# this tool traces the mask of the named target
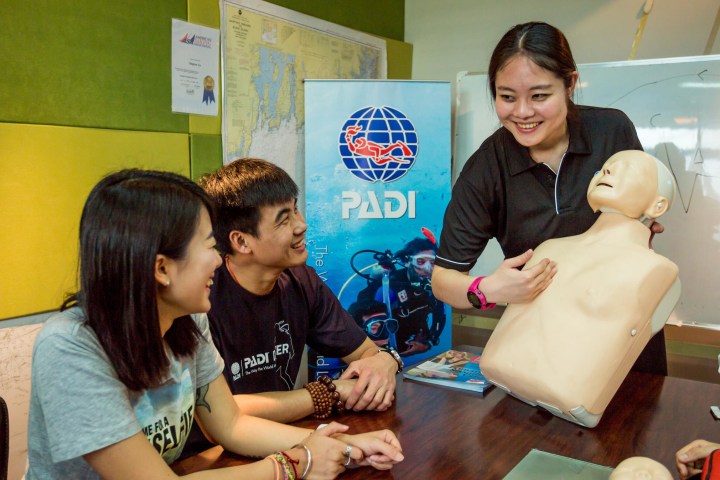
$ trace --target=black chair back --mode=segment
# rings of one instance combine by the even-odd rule
[[[6,403],[2,397],[0,397],[0,480],[7,480],[9,459],[9,418],[8,409]]]

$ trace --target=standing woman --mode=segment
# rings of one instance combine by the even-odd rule
[[[439,299],[457,308],[491,308],[497,303],[520,303],[530,301],[549,285],[558,267],[552,259],[543,259],[530,269],[518,270],[533,256],[533,249],[547,239],[575,235],[585,232],[597,218],[587,202],[586,194],[591,178],[611,155],[622,150],[643,150],[633,124],[623,112],[614,109],[575,105],[571,99],[578,80],[578,71],[569,45],[561,30],[542,22],[531,22],[514,26],[501,39],[493,52],[488,69],[488,81],[501,127],[485,141],[466,163],[453,189],[451,201],[446,211],[439,249],[432,278],[433,291]],[[640,371],[667,375],[664,335],[661,331],[653,337],[633,368]],[[490,276],[475,278],[467,275],[491,238],[497,238],[506,259]],[[657,224],[652,230],[660,232],[662,228]]]
[[[65,302],[61,312],[49,319],[36,340],[33,352],[31,399],[29,422],[29,479],[94,478],[119,479],[176,477],[168,465],[180,455],[195,415],[209,434],[227,449],[250,456],[267,457],[253,464],[192,474],[189,478],[247,478],[258,479],[293,478],[295,468],[298,478],[334,478],[351,462],[387,469],[402,458],[397,438],[389,431],[345,436],[346,427],[335,423],[315,432],[251,417],[240,412],[222,376],[223,362],[211,341],[206,314],[210,307],[209,296],[214,270],[221,264],[212,231],[213,206],[201,188],[186,178],[166,172],[125,170],[106,177],[93,188],[84,207],[80,224],[80,291]]]

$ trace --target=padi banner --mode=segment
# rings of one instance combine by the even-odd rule
[[[306,80],[305,88],[305,182],[308,264],[313,267],[367,335],[378,345],[389,344],[396,348],[408,366],[451,348],[451,308],[434,298],[431,287],[431,276],[445,209],[449,200],[451,184],[450,123],[450,84],[446,82]],[[323,374],[337,378],[345,366],[340,359],[327,358],[311,350],[308,357],[310,381]]]

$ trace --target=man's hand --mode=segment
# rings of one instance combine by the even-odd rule
[[[720,444],[715,443],[702,440],[695,440],[680,449],[676,454],[676,465],[680,478],[683,480],[702,472],[704,462],[706,457],[715,450],[720,448]]]
[[[333,381],[336,387],[336,391],[339,393],[341,401],[346,402],[352,391],[357,381],[356,379],[342,380],[338,379]]]
[[[374,351],[374,354],[365,354],[362,358],[350,362],[347,368],[343,373],[339,380],[345,380],[357,377],[356,383],[346,400],[346,409],[355,411],[368,410],[384,411],[390,407],[394,398],[394,393],[396,382],[395,378],[398,368],[397,363],[392,356],[384,352],[379,352],[377,347],[371,341],[367,340],[372,346],[370,352]]]

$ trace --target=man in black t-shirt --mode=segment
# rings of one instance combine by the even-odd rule
[[[224,374],[231,390],[244,413],[280,422],[290,422],[312,414],[315,409],[309,390],[294,388],[305,344],[327,357],[342,358],[348,365],[341,378],[334,382],[347,410],[385,410],[392,405],[397,375],[403,365],[396,353],[379,348],[363,332],[314,270],[306,265],[308,254],[305,244],[306,222],[297,205],[298,187],[285,171],[270,162],[257,159],[239,159],[202,178],[200,184],[214,201],[217,209],[214,225],[217,247],[225,257],[223,264],[216,272],[210,298],[212,307],[208,315],[213,340],[225,362]],[[192,455],[210,446],[195,426],[182,455]]]
[[[393,355],[379,349],[359,328],[313,269],[305,265],[308,255],[305,243],[306,221],[297,207],[297,186],[287,173],[272,163],[255,159],[240,159],[201,179],[201,185],[216,203],[218,216],[215,227],[217,243],[225,257],[224,265],[217,271],[211,297],[212,308],[209,315],[213,339],[226,363],[225,374],[231,389],[247,413],[279,421],[291,421],[306,416],[315,410],[307,389],[293,390],[305,344],[328,357],[340,357],[349,364],[341,379],[354,381],[338,382],[338,388],[347,408],[357,410],[386,410],[394,397],[395,377],[399,367]]]

